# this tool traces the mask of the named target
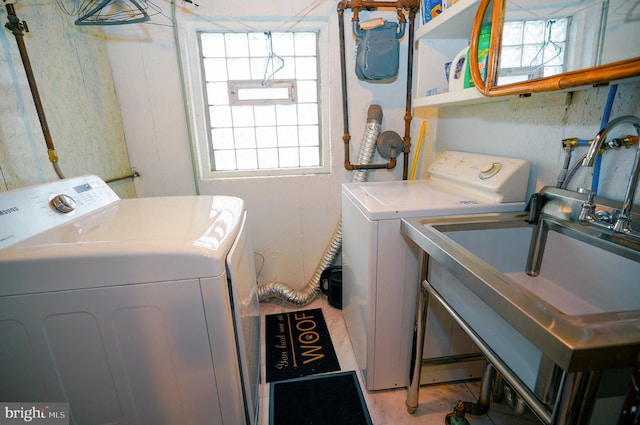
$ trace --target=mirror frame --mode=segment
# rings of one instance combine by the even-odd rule
[[[500,96],[559,90],[580,86],[606,84],[613,80],[628,78],[640,75],[640,57],[614,62],[608,64],[571,71],[543,78],[498,86],[496,85],[502,35],[506,9],[506,0],[480,0],[471,31],[469,55],[470,70],[472,79],[477,89],[486,96]],[[491,32],[491,40],[488,57],[486,83],[481,76],[478,61],[478,48],[481,25],[488,9],[493,1],[493,6],[491,18],[492,25]]]

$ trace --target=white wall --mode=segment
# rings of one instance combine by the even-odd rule
[[[56,1],[20,0],[13,5],[18,20],[27,22],[29,30],[22,36],[31,65],[53,143],[59,158],[58,165],[66,177],[88,174],[95,174],[106,180],[128,175],[130,171],[126,145],[102,30],[98,27],[82,27],[74,25],[75,18],[64,13]],[[47,148],[15,37],[4,25],[8,22],[7,9],[1,6],[0,54],[0,192],[58,179],[47,155]],[[121,197],[132,197],[136,195],[130,180],[124,180],[111,185]]]
[[[198,8],[186,3],[176,9],[177,15],[222,16],[233,21],[242,21],[243,16],[283,17],[286,21],[305,12],[329,19],[329,46],[319,53],[330,62],[329,92],[331,105],[331,142],[332,174],[326,175],[249,179],[224,179],[205,181],[195,178],[181,90],[181,82],[173,32],[170,21],[171,9],[169,2],[157,2],[165,15],[151,18],[157,25],[147,24],[109,29],[108,48],[132,165],[144,176],[135,182],[138,196],[209,194],[229,194],[244,197],[248,206],[254,247],[266,260],[258,280],[265,282],[280,281],[297,288],[302,288],[313,273],[333,231],[341,212],[340,185],[351,180],[351,173],[343,169],[342,113],[336,0],[318,2],[293,0],[246,0],[240,8],[235,2],[216,2],[212,5],[201,2]],[[421,110],[419,116],[427,118],[428,126],[420,157],[418,177],[424,177],[434,150],[455,149],[520,157],[531,160],[533,165],[529,194],[544,184],[554,184],[561,162],[561,138],[573,136],[590,139],[597,132],[607,92],[606,87],[575,94],[567,104],[565,96],[554,94],[474,106]],[[345,15],[347,39],[347,60],[352,163],[357,157],[368,108],[371,103],[381,103],[385,114],[383,130],[394,130],[403,136],[406,81],[402,78],[390,85],[359,83],[353,71],[354,45],[350,32],[351,13]],[[640,114],[637,83],[621,87],[611,117],[626,113]],[[372,171],[370,180],[400,180],[402,173],[402,159],[394,171]],[[608,173],[618,176],[612,186],[619,187],[625,178],[622,164],[619,170]],[[406,75],[406,39],[401,50],[401,74]],[[412,135],[415,150],[421,118],[414,121]],[[394,21],[395,13],[385,13],[384,18]],[[376,155],[373,162],[385,162]],[[365,20],[376,14],[361,16]]]

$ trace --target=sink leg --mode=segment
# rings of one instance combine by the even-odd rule
[[[564,379],[561,385],[559,400],[554,411],[551,422],[552,425],[578,425],[588,423],[595,403],[597,389],[602,375],[602,371],[590,371],[588,372],[583,372],[565,373]]]
[[[428,298],[429,296],[426,286],[421,282],[418,286],[416,317],[414,332],[413,343],[412,361],[410,371],[409,384],[407,392],[406,403],[407,411],[411,414],[415,414],[418,406],[419,390],[421,375],[424,342],[426,323]],[[423,252],[420,263],[421,279],[426,277],[426,272],[428,261],[428,254]]]

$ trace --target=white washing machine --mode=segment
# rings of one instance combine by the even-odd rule
[[[419,249],[400,233],[401,218],[513,211],[523,211],[529,172],[529,163],[525,160],[452,151],[446,151],[439,154],[429,170],[431,178],[424,180],[384,182],[348,183],[342,187],[342,208],[343,228],[342,257],[343,313],[359,367],[363,375],[367,390],[377,390],[408,386],[410,362],[419,275]],[[444,311],[430,304],[424,352],[425,360],[421,377],[421,383],[445,382],[480,376],[483,363],[472,355],[478,350]],[[456,358],[457,362],[442,361]]]
[[[252,246],[247,234],[245,205],[241,199],[224,196],[197,196],[121,199],[97,176],[82,176],[0,194],[0,400],[4,402],[68,402],[71,424],[147,424],[151,425],[206,424],[258,424],[260,365],[260,321]]]

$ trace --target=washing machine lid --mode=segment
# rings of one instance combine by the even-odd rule
[[[34,235],[0,249],[0,273],[2,277],[0,295],[18,294],[119,285],[221,276],[224,272],[226,256],[238,232],[245,213],[243,200],[227,196],[180,196],[115,200],[88,212],[81,212],[84,195],[72,194],[77,202],[78,210],[62,215],[48,207],[48,202],[39,201],[35,210],[50,217],[53,222],[61,218],[62,222]],[[24,214],[26,221],[20,227],[29,226],[34,207]],[[15,225],[17,215],[12,219]]]
[[[429,179],[406,181],[348,183],[343,185],[343,195],[349,199],[371,220],[411,217],[494,212],[523,211],[529,172],[529,163],[524,160],[453,151],[445,151],[439,155],[429,169],[431,175]]]
[[[521,211],[525,208],[524,202],[518,202],[500,203],[480,196],[476,193],[465,191],[456,187],[431,180],[376,182],[343,185],[343,194],[354,203],[365,216],[371,220],[465,214],[494,212]]]

